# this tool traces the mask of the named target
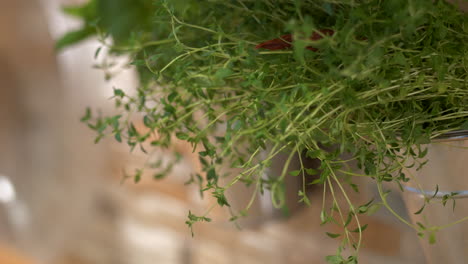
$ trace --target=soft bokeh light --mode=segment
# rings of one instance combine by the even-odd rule
[[[1,175],[0,173],[0,202],[7,203],[9,203],[15,200],[16,196],[16,193],[13,185],[7,176]]]

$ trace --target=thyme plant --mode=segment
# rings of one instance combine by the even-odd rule
[[[359,221],[359,215],[381,204],[399,219],[433,241],[433,235],[439,228],[410,223],[394,212],[387,202],[388,191],[381,184],[389,181],[400,186],[411,178],[403,169],[413,166],[424,166],[427,151],[424,145],[446,132],[468,128],[468,16],[446,1],[408,0],[206,0],[91,0],[86,5],[64,8],[65,12],[83,19],[83,27],[64,36],[57,43],[58,50],[94,34],[110,51],[109,55],[128,55],[139,74],[140,84],[134,97],[114,88],[115,107],[119,114],[101,117],[89,108],[82,120],[97,133],[96,143],[105,135],[112,135],[116,141],[147,151],[154,147],[169,147],[173,136],[191,143],[198,153],[205,175],[192,175],[191,182],[199,185],[202,193],[211,193],[220,206],[230,206],[224,194],[230,186],[241,183],[257,186],[254,196],[266,189],[270,190],[273,204],[279,207],[284,205],[283,184],[284,178],[319,173],[319,179],[304,183],[303,190],[298,190],[298,200],[310,204],[305,189],[306,183],[320,185],[325,193],[331,193],[332,208],[324,207],[320,216],[323,223],[339,224],[343,233],[328,235],[342,240],[336,255],[326,257],[329,263],[356,263],[364,227]],[[378,204],[355,205],[345,190],[345,184],[358,191],[353,179],[361,176],[370,177],[376,181],[382,202]],[[321,160],[319,171],[305,168],[288,172],[288,165],[295,153]],[[292,48],[276,50],[255,49],[258,44],[285,34],[292,34]],[[290,153],[281,176],[266,178],[262,175],[279,152]],[[226,186],[219,183],[221,166],[241,168],[241,174],[225,176],[230,180]],[[342,153],[350,153],[362,172],[350,171]],[[210,220],[207,215],[197,216],[190,212],[187,225]],[[131,115],[140,117],[148,130],[143,132],[136,129]],[[322,35],[318,41],[308,38],[323,29],[333,30],[334,34]],[[337,203],[337,197],[343,197],[347,204],[345,209]],[[154,132],[159,136],[147,146],[146,141]],[[234,213],[232,220],[246,213],[249,208]],[[350,256],[342,256],[343,249],[354,249]],[[135,175],[135,182],[142,176],[140,169]],[[102,56],[99,47],[94,56]],[[154,178],[161,178],[165,174],[157,173]],[[353,231],[358,233],[358,237],[350,235]],[[320,146],[339,146],[326,149]]]

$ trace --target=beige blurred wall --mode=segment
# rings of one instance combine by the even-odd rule
[[[95,83],[81,74],[82,80],[72,78],[79,68],[90,68],[90,63],[85,64],[77,60],[74,72],[69,71],[56,55],[46,12],[47,1],[23,0],[2,1],[0,15],[0,173],[12,181],[16,189],[16,200],[5,204],[0,204],[0,230],[9,230],[0,235],[0,239],[10,243],[44,263],[48,263],[63,251],[84,245],[79,241],[93,240],[95,225],[91,226],[83,224],[100,218],[96,204],[105,202],[106,186],[103,186],[103,175],[109,171],[110,166],[109,159],[105,154],[105,146],[95,146],[92,142],[93,134],[78,121],[86,104],[97,104],[85,98],[93,96]],[[110,231],[103,243],[115,250],[117,240]],[[108,223],[102,223],[102,228],[113,226],[111,218]],[[96,241],[102,240],[103,235],[98,233]],[[103,263],[119,263],[114,259]]]

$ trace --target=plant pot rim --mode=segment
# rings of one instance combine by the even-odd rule
[[[450,191],[446,190],[442,191],[426,190],[420,189],[405,185],[404,188],[411,193],[417,195],[422,198],[426,198],[433,199],[431,198],[440,199],[445,199],[449,196],[458,199],[464,199],[468,198],[468,190],[452,190]],[[447,132],[433,139],[432,142],[448,142],[468,140],[468,130],[457,130],[455,131]]]
[[[457,130],[453,131],[447,132],[433,139],[432,142],[438,142],[453,141],[464,140],[468,140],[468,130]]]

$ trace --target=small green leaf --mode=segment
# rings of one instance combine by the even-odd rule
[[[162,179],[167,175],[163,173],[157,173],[153,175],[153,178],[156,180]]]
[[[93,19],[97,14],[96,15],[97,7],[97,1],[95,0],[91,0],[82,5],[74,6],[68,6],[62,7],[62,11],[66,14],[78,18],[89,20]]]
[[[57,41],[55,45],[55,50],[60,51],[67,47],[77,43],[93,35],[94,34],[94,30],[92,27],[86,26],[78,30],[72,31],[70,31],[64,35],[58,40]]]
[[[332,238],[336,238],[342,235],[340,234],[338,234],[326,232],[326,235]]]
[[[307,174],[313,176],[318,174],[319,172],[317,170],[310,168],[306,168],[305,170]]]
[[[368,216],[372,216],[374,214],[382,207],[382,203],[378,203],[370,205],[369,209],[368,207],[367,214]]]
[[[168,102],[173,102],[174,100],[178,95],[178,93],[174,91],[175,92],[170,93],[168,96]]]
[[[323,151],[319,149],[315,150],[313,150],[309,149],[308,151],[307,149],[306,156],[312,159],[316,158],[323,159],[324,157]]]
[[[134,123],[130,123],[128,126],[128,136],[131,137],[138,137],[139,135],[139,134],[136,129],[134,125],[132,124]]]
[[[419,210],[414,213],[416,215],[421,214],[423,211],[426,205],[425,203]]]
[[[436,242],[436,237],[435,232],[430,232],[429,236],[428,240],[429,238],[429,244],[435,244]]]
[[[227,201],[227,200],[224,194],[224,189],[222,188],[215,188],[215,191],[212,193],[215,198],[217,198],[217,201],[218,205],[223,206],[228,206],[229,208],[230,204]]]
[[[436,184],[436,189],[432,197],[433,198],[437,196],[439,190],[439,186],[437,185]]]
[[[330,256],[326,256],[325,260],[326,260],[327,263],[332,264],[344,264],[344,260],[345,261],[341,256],[337,255],[332,255]]]
[[[353,183],[350,183],[350,186],[353,190],[354,191],[357,193],[359,193],[359,189],[357,185]]]
[[[348,216],[347,219],[344,224],[344,227],[347,227],[351,222],[352,218],[354,215],[351,211],[349,214],[348,212]]]
[[[418,222],[416,222],[416,223],[421,230],[426,230],[426,228],[422,223]]]
[[[290,174],[290,175],[294,176],[298,176],[300,174],[300,170],[293,170],[295,171],[291,171]]]
[[[359,228],[359,227],[351,231],[351,232],[358,233],[363,232],[368,226],[368,224],[366,224],[360,227],[362,228]]]
[[[146,61],[141,59],[135,59],[129,63],[131,64],[129,65],[140,66],[146,66]]]
[[[369,208],[369,207],[372,203],[374,199],[371,199],[370,201],[365,204],[358,207],[358,213],[362,214],[367,212]]]
[[[306,194],[301,190],[298,191],[298,195],[301,199],[300,198],[299,202],[303,202],[308,206],[312,205],[311,204],[309,199],[307,195],[308,194]]]
[[[310,184],[311,185],[319,184],[323,184],[324,183],[324,179],[317,179],[313,180]]]
[[[213,181],[211,180],[216,181],[218,178],[216,172],[214,168],[210,168],[207,173],[207,180],[209,181]]]
[[[143,118],[143,122],[146,127],[151,128],[152,128],[152,123],[149,117],[147,116],[149,115],[145,115]]]
[[[137,183],[141,180],[142,172],[144,172],[140,169],[139,168],[136,172],[135,176],[134,177],[134,182]]]
[[[98,56],[102,48],[103,47],[98,47],[95,52],[94,57],[94,59],[97,59]]]
[[[102,134],[97,134],[99,135],[95,138],[94,142],[95,144],[99,143],[99,141],[105,136]]]
[[[325,223],[327,219],[327,215],[325,211],[323,209],[320,214],[320,218],[322,223]]]
[[[176,135],[177,138],[181,140],[185,140],[189,139],[189,137],[186,133],[182,132],[177,132]]]
[[[81,122],[85,122],[91,119],[92,115],[91,110],[88,106],[86,109],[85,115],[80,119]]]
[[[231,75],[232,73],[233,75],[233,71],[231,69],[227,68],[221,68],[217,70],[214,76],[215,76],[215,78],[219,79],[223,79]]]
[[[393,63],[401,65],[403,65],[403,66],[407,64],[405,56],[401,53],[403,52],[398,52],[398,54],[397,52],[393,58]]]
[[[124,91],[120,89],[114,88],[114,96],[118,97],[123,98],[125,95]]]
[[[120,143],[122,142],[121,135],[121,133],[120,132],[116,132],[114,136],[114,137],[116,140],[117,141]]]

